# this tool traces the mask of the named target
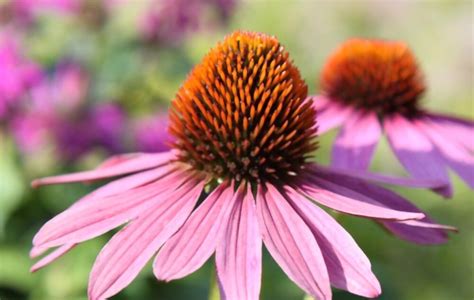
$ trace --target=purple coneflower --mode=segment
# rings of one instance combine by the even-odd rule
[[[445,239],[444,230],[451,228],[431,223],[424,214],[402,197],[365,180],[413,185],[417,182],[359,173],[357,177],[309,163],[307,159],[316,148],[316,122],[311,98],[307,98],[307,87],[285,50],[276,38],[256,33],[236,32],[217,45],[192,72],[177,94],[170,113],[170,130],[176,139],[173,150],[156,154],[132,154],[112,157],[95,170],[35,180],[33,186],[62,183],[90,181],[122,176],[86,196],[44,225],[34,238],[31,255],[35,257],[54,247],[59,247],[34,265],[32,270],[36,270],[50,263],[80,243],[127,223],[108,243],[98,256],[91,272],[88,291],[90,299],[104,299],[116,294],[130,283],[154,255],[153,271],[157,279],[168,281],[185,277],[198,269],[215,253],[217,273],[223,299],[258,299],[260,288],[262,241],[275,260],[293,281],[309,294],[321,299],[331,299],[331,285],[367,297],[376,297],[382,292],[368,259],[353,239],[318,203],[340,212],[378,220],[399,235],[430,240]],[[433,186],[424,180],[423,185]]]
[[[335,167],[356,170],[365,170],[369,167],[375,148],[385,130],[391,147],[400,162],[412,177],[424,179],[437,179],[445,182],[445,186],[434,190],[447,197],[451,196],[452,190],[448,175],[448,167],[454,170],[470,187],[474,186],[474,122],[451,116],[426,111],[420,107],[420,97],[426,89],[422,74],[412,53],[405,43],[376,40],[352,39],[343,44],[328,60],[322,72],[321,80],[322,96],[315,100],[315,105],[318,110],[319,134],[338,126],[342,127],[336,139],[332,154],[332,165]]]

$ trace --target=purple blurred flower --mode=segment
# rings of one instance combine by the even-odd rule
[[[173,140],[173,138],[169,133],[167,129],[169,121],[167,114],[159,114],[156,116],[150,117],[140,120],[135,124],[134,129],[134,143],[135,147],[134,151],[143,152],[159,152],[166,151],[170,149],[170,144]]]
[[[104,103],[94,107],[90,113],[90,122],[92,125],[95,133],[94,142],[95,144],[99,145],[105,149],[110,153],[117,153],[123,151],[123,139],[125,128],[126,114],[119,105],[115,103]]]
[[[81,0],[10,0],[0,5],[0,23],[13,23],[19,25],[31,25],[35,20],[38,14],[43,11],[52,11],[60,13],[71,14],[77,13],[81,7]]]
[[[235,6],[235,0],[153,0],[150,4],[146,16],[141,20],[140,27],[141,34],[145,40],[163,43],[176,43],[182,40],[189,33],[197,30],[204,25],[211,25],[205,24],[203,16],[207,10],[211,9],[218,13],[221,21],[226,21],[230,16],[232,11]]]
[[[18,108],[21,99],[25,93],[33,84],[41,79],[42,75],[39,67],[33,62],[23,56],[16,41],[6,33],[0,36],[0,121],[12,117],[11,113]]]
[[[125,115],[118,105],[113,103],[104,103],[93,106],[90,106],[75,119],[63,118],[57,118],[51,129],[56,145],[57,150],[63,159],[70,161],[75,160],[92,150],[96,148],[101,148],[110,153],[117,153],[123,150],[123,145],[121,136],[124,131]]]
[[[101,147],[111,154],[122,150],[121,140],[125,119],[125,115],[118,105],[107,103],[90,106],[87,101],[90,79],[86,71],[78,64],[69,62],[59,64],[53,76],[48,80],[44,80],[32,89],[29,107],[12,122],[12,129],[17,142],[21,150],[28,153],[35,152],[41,149],[49,142],[53,142],[60,156],[64,159],[69,160],[76,159],[96,147]]]

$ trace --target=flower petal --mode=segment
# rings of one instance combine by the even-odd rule
[[[337,137],[333,147],[331,164],[336,167],[349,169],[362,170],[367,170],[369,166],[377,144],[381,135],[381,128],[376,115],[371,113],[365,114],[358,113],[350,116],[344,124]]]
[[[456,117],[439,114],[428,113],[427,116],[431,121],[439,126],[439,130],[443,131],[443,135],[447,138],[451,139],[456,141],[470,151],[474,151],[474,121],[458,118]]]
[[[33,242],[34,246],[49,247],[58,246],[65,243],[77,243],[95,237],[108,231],[134,218],[159,199],[164,197],[175,188],[179,187],[186,178],[185,172],[176,172],[145,186],[136,188],[116,195],[95,199],[98,201],[89,201],[86,203],[72,206],[68,209],[46,223],[34,237]]]
[[[341,226],[327,213],[290,187],[285,187],[286,197],[311,230],[315,237],[321,250],[327,266],[331,283],[336,287],[361,296],[373,298],[378,296],[381,292],[380,284],[371,269],[371,265],[369,260],[347,231]]]
[[[421,121],[417,123],[419,129],[429,136],[429,137],[443,155],[444,161],[472,188],[474,188],[474,155],[468,152],[468,150],[458,146],[446,137],[442,135],[442,133],[431,122]]]
[[[203,189],[204,181],[193,180],[186,183],[165,198],[160,199],[156,204],[138,217],[115,235],[104,247],[95,261],[90,277],[88,293],[91,300],[104,299],[112,296],[128,285],[156,252],[183,224],[193,209]]]
[[[346,169],[342,169],[334,167],[328,167],[320,165],[312,164],[308,164],[306,168],[312,173],[316,174],[336,174],[348,176],[370,182],[380,184],[386,184],[409,187],[412,188],[436,188],[441,187],[445,185],[445,181],[438,179],[425,179],[402,177],[397,177],[384,175],[371,172],[367,172],[359,170],[356,172],[351,171]]]
[[[163,152],[165,153],[151,154],[138,154],[132,158],[101,168],[94,170],[63,175],[48,177],[35,180],[31,183],[34,188],[42,185],[76,182],[81,182],[104,179],[107,178],[132,173],[143,170],[155,168],[168,162],[174,157],[174,153],[170,152]]]
[[[452,188],[449,179],[447,170],[438,152],[429,138],[414,125],[403,117],[399,116],[394,117],[385,119],[384,124],[387,134],[389,142],[394,152],[403,166],[413,177],[423,179],[438,179],[444,182],[444,186],[433,190],[438,193],[449,198],[452,194]]]
[[[317,112],[318,114],[321,110],[322,111],[328,107],[329,104],[330,106],[330,100],[323,96],[317,95],[319,96],[311,96],[307,97],[310,98],[313,103],[313,107]]]
[[[263,240],[268,250],[272,256],[288,276],[292,280],[309,294],[320,299],[331,299],[332,292],[331,292],[329,276],[326,267],[322,253],[311,231],[300,217],[276,188],[270,184],[266,184],[265,187],[259,187],[257,194],[257,215]]]
[[[159,279],[168,281],[184,277],[200,268],[213,253],[224,229],[233,205],[240,195],[238,193],[234,194],[234,186],[223,183],[213,191],[193,213],[184,225],[163,247],[159,252],[155,259],[153,266],[155,276]]]
[[[173,169],[165,166],[146,171],[115,180],[101,187],[80,199],[75,202],[70,209],[93,201],[99,201],[103,198],[125,192],[155,180],[167,173],[168,173]],[[50,248],[47,246],[34,246],[30,252],[30,257],[34,258],[41,255]],[[55,260],[49,260],[47,264],[43,263],[41,267],[43,267]],[[40,261],[46,261],[46,256],[45,258]],[[60,251],[58,249],[54,251]],[[40,262],[36,263],[40,265]],[[52,253],[48,255],[49,257]]]
[[[261,252],[262,242],[257,219],[254,200],[250,186],[246,190],[238,192],[245,193],[236,202],[230,216],[223,238],[218,241],[216,252],[216,262],[217,274],[221,288],[221,298],[229,300],[259,300],[261,276]]]
[[[427,216],[419,220],[395,221],[380,221],[389,231],[401,238],[413,242],[423,244],[437,244],[445,242],[448,237],[445,231],[456,231],[455,227],[437,224]],[[360,179],[338,174],[329,174],[327,173],[318,175],[326,179],[339,184],[349,189],[368,196],[385,206],[393,209],[414,212],[423,213],[420,209],[402,197],[391,191],[375,185],[369,184]]]
[[[367,195],[349,189],[337,183],[318,177],[309,177],[299,182],[298,187],[304,195],[306,195],[315,201],[335,210],[349,214],[365,217],[379,219],[401,220],[416,219],[424,218],[424,214],[403,211],[390,208],[382,205],[378,202]]]
[[[31,267],[30,272],[35,272],[49,264],[68,252],[77,245],[73,243],[70,244],[66,244],[61,246],[40,260]]]
[[[350,108],[341,106],[334,103],[332,103],[327,105],[325,109],[321,111],[318,111],[317,116],[318,134],[321,135],[330,130],[341,125],[351,115],[352,111]]]

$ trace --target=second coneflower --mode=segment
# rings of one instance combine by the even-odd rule
[[[474,122],[446,115],[428,112],[420,107],[421,96],[426,88],[421,71],[414,56],[405,43],[377,40],[353,39],[346,42],[332,54],[325,64],[321,76],[322,97],[317,98],[315,102],[318,113],[319,132],[321,133],[338,126],[342,126],[333,148],[333,166],[353,170],[366,170],[369,166],[375,149],[384,131],[388,138],[390,145],[400,162],[411,176],[422,179],[437,179],[445,182],[444,186],[434,190],[447,197],[451,196],[452,192],[448,176],[448,167],[454,170],[470,187],[474,189]]]
[[[34,186],[71,182],[81,182],[123,176],[86,196],[44,225],[34,238],[32,256],[40,255],[50,248],[59,247],[33,266],[33,270],[43,267],[71,249],[76,244],[92,238],[128,222],[108,243],[99,254],[91,272],[88,291],[90,299],[104,299],[116,294],[130,283],[154,255],[153,272],[158,279],[167,281],[185,277],[199,268],[215,253],[218,280],[223,299],[258,299],[260,288],[262,241],[272,256],[290,278],[309,294],[321,299],[331,299],[331,285],[367,297],[375,297],[381,293],[380,285],[372,272],[370,262],[349,234],[327,213],[314,202],[344,213],[383,221],[387,227],[401,235],[419,235],[419,228],[423,228],[421,239],[445,239],[444,227],[430,222],[422,212],[401,197],[383,188],[366,182],[362,177],[402,183],[398,180],[365,175],[355,177],[310,163],[306,160],[316,148],[315,139],[316,132],[315,113],[304,82],[283,48],[276,38],[256,33],[236,32],[217,45],[192,72],[178,92],[171,109],[170,130],[176,138],[173,151],[157,154],[135,154],[113,157],[93,171],[41,179],[34,182]]]

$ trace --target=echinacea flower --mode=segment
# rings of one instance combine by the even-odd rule
[[[452,189],[448,176],[448,168],[454,170],[472,189],[474,185],[474,122],[456,117],[427,111],[420,106],[420,99],[426,88],[421,71],[413,54],[405,43],[379,40],[353,39],[344,43],[329,57],[322,71],[321,80],[322,96],[315,100],[315,106],[318,111],[319,134],[338,126],[342,127],[333,146],[332,157],[332,166],[352,170],[366,170],[369,166],[376,147],[384,132],[387,136],[390,146],[400,162],[412,177],[423,179],[437,179],[445,182],[444,186],[434,190],[447,197],[451,196]]]
[[[51,248],[58,247],[32,267],[33,271],[45,266],[80,243],[127,223],[107,244],[98,255],[90,275],[88,292],[90,299],[104,299],[116,294],[130,283],[154,255],[153,274],[160,280],[169,281],[187,276],[199,268],[215,253],[218,280],[223,299],[258,299],[260,288],[262,241],[272,256],[290,278],[309,294],[321,299],[331,299],[331,285],[365,297],[377,297],[381,292],[380,284],[372,272],[369,260],[348,233],[326,212],[317,206],[315,202],[344,213],[379,220],[395,233],[407,236],[420,236],[427,239],[443,239],[446,227],[432,223],[424,214],[402,197],[366,180],[430,187],[434,183],[382,177],[361,172],[356,176],[336,172],[306,161],[316,147],[316,131],[315,114],[311,98],[307,98],[307,86],[277,38],[258,33],[236,32],[215,47],[191,73],[176,95],[170,113],[170,131],[175,136],[174,149],[163,153],[145,154],[138,153],[112,157],[95,170],[35,180],[33,186],[62,183],[90,181],[122,176],[86,196],[44,225],[34,238],[31,256],[36,257]]]

